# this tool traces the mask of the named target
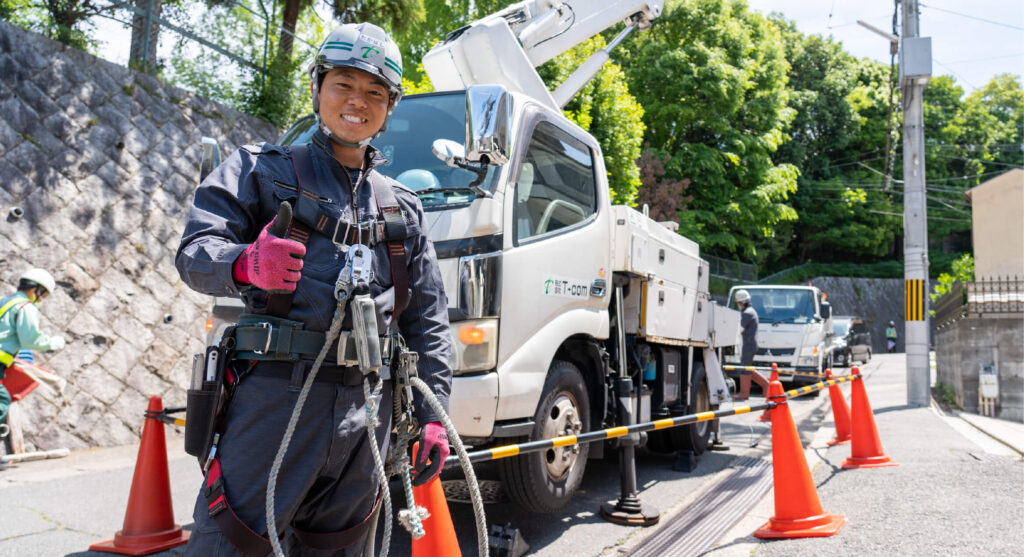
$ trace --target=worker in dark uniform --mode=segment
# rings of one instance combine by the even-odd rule
[[[449,364],[450,342],[447,303],[433,246],[427,237],[421,203],[414,193],[374,169],[387,161],[369,143],[383,131],[401,95],[401,57],[397,46],[382,28],[364,23],[342,25],[328,36],[310,67],[313,106],[319,125],[308,150],[316,180],[300,180],[297,160],[300,149],[264,144],[242,147],[209,175],[197,189],[176,259],[177,271],[190,287],[205,294],[242,297],[248,314],[267,314],[267,347],[244,347],[239,324],[237,355],[230,368],[239,378],[223,418],[216,454],[223,480],[217,485],[200,491],[194,512],[195,528],[186,552],[190,555],[267,554],[269,545],[245,546],[225,525],[222,498],[245,527],[266,538],[265,501],[268,476],[298,394],[324,341],[314,346],[300,344],[298,331],[327,332],[337,304],[334,291],[349,245],[363,244],[371,248],[373,277],[368,289],[374,301],[379,335],[399,330],[410,349],[420,355],[416,370],[447,410],[452,374]],[[359,367],[343,366],[332,348],[310,391],[278,475],[275,504],[278,533],[289,555],[361,555],[365,539],[339,541],[333,534],[363,532],[379,500],[379,479],[369,450],[365,404]],[[415,416],[422,430],[414,482],[418,484],[436,476],[449,451],[444,428],[417,392]],[[295,221],[302,217],[302,197],[315,201],[313,223],[286,239],[271,233],[283,200],[295,207]],[[385,455],[391,420],[392,381],[385,381],[376,438]],[[404,227],[405,241],[392,242],[396,211],[385,212],[388,196],[397,201],[398,231]],[[292,296],[278,320],[269,317],[281,295]],[[407,273],[393,265],[394,250],[403,252]],[[321,232],[315,225],[324,221],[337,224]],[[349,311],[341,331],[353,328]],[[383,380],[390,374],[386,366],[379,371]]]
[[[752,304],[750,295],[746,290],[740,289],[735,292],[735,299],[737,306],[741,311],[741,326],[742,344],[740,365],[746,368],[754,365],[754,358],[758,347],[756,337],[759,321],[758,315]],[[737,400],[745,400],[749,398],[750,385],[752,378],[766,393],[768,381],[757,370],[749,369],[741,369],[739,394],[733,398]]]

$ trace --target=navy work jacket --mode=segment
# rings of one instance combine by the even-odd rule
[[[197,188],[175,261],[181,279],[194,290],[214,296],[241,296],[249,312],[266,305],[266,292],[234,281],[232,271],[234,260],[255,240],[263,228],[276,216],[281,201],[290,200],[295,207],[297,181],[290,148],[263,143],[241,147],[209,175]],[[418,376],[427,383],[447,410],[452,376],[449,360],[451,345],[446,298],[433,246],[423,228],[424,216],[420,201],[412,191],[373,169],[387,162],[374,148],[368,146],[363,181],[358,180],[360,172],[344,169],[332,155],[327,137],[318,130],[309,146],[317,184],[301,184],[303,190],[318,193],[321,211],[347,222],[365,223],[382,220],[371,184],[379,180],[391,187],[405,220],[408,237],[405,241],[410,293],[408,305],[400,315],[398,327],[410,348],[419,354]],[[345,262],[345,253],[326,236],[313,232],[308,240],[304,264],[287,319],[302,322],[306,330],[327,331],[337,305],[333,292],[338,275]],[[376,306],[379,333],[383,334],[390,328],[395,300],[387,243],[382,241],[373,247],[374,278],[370,290]],[[422,425],[438,419],[417,394],[417,417]],[[352,317],[348,314],[345,328],[349,330]]]

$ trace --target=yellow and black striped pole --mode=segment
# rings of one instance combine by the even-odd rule
[[[905,321],[921,321],[925,320],[926,302],[925,281],[922,279],[905,279]]]
[[[622,437],[634,433],[674,428],[675,427],[773,408],[778,404],[774,402],[768,401],[760,404],[740,406],[728,409],[686,415],[627,426],[620,426],[577,435],[571,435],[479,450],[468,453],[470,462],[482,462],[538,452],[550,449]],[[861,376],[849,375],[834,378],[796,389],[786,391],[786,398],[792,398],[829,387],[833,385],[858,379]],[[459,464],[457,454],[446,459],[445,467],[455,466]]]

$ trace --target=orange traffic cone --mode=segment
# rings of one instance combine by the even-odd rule
[[[825,537],[837,534],[847,520],[844,516],[830,514],[823,511],[785,395],[780,382],[776,380],[769,384],[768,398],[778,404],[772,411],[772,455],[774,502],[774,514],[769,521],[754,533],[755,538],[770,539],[812,537]]]
[[[431,515],[422,522],[426,534],[419,539],[413,538],[411,551],[412,557],[462,557],[440,478],[438,477],[421,486],[413,486],[413,495],[417,505],[425,507]],[[414,462],[418,446],[414,444],[413,453]]]
[[[884,453],[873,416],[873,412],[866,394],[866,390],[858,367],[853,367],[851,373],[859,378],[852,382],[852,393],[851,397],[852,409],[852,433],[851,456],[842,463],[842,469],[887,467],[899,465]]]
[[[146,555],[165,550],[187,543],[190,534],[174,522],[168,469],[166,445],[162,421],[147,416],[162,411],[161,397],[152,396],[149,402],[146,422],[144,426],[122,531],[117,532],[113,539],[90,545],[90,551],[108,552],[129,555]]]
[[[832,407],[836,431],[835,437],[827,443],[829,446],[844,443],[850,441],[852,435],[851,430],[851,417],[849,407],[839,385],[835,384],[829,387],[830,399]],[[832,369],[826,369],[826,377],[832,379]]]
[[[774,363],[771,366],[771,372],[769,382],[769,387],[771,382],[779,382],[778,369],[778,365]],[[771,414],[770,409],[765,409],[762,413],[758,418],[757,421],[762,422],[771,422]],[[765,389],[766,399],[767,397],[767,389]]]

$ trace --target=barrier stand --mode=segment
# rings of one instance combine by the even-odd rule
[[[832,380],[832,370],[827,368],[826,375],[828,378],[830,400],[832,408],[836,432],[835,437],[826,444],[830,446],[848,442],[852,438],[851,427],[851,416],[849,407],[838,383]]]
[[[863,380],[853,382],[851,399],[852,407],[852,431],[851,456],[844,461],[841,467],[845,469],[899,466],[884,453],[873,416],[873,412],[867,397]],[[859,367],[853,366],[852,375],[857,378],[861,378]]]
[[[152,396],[149,402],[122,530],[117,532],[113,539],[91,545],[89,550],[130,555],[146,555],[165,550],[187,543],[190,534],[174,522],[167,458],[166,442],[161,421],[152,416],[162,413],[162,403],[160,397]]]
[[[614,505],[605,503],[600,506],[600,514],[605,520],[622,525],[645,526],[656,524],[660,519],[660,511],[641,502],[638,496],[636,474],[635,447],[639,442],[639,433],[628,435],[620,441],[619,460],[620,484],[620,497]],[[620,423],[631,426],[636,424],[636,416],[633,406],[633,396],[634,386],[627,369],[625,352],[626,348],[625,332],[621,327],[617,327],[618,376],[615,383],[615,389],[617,397]],[[617,314],[617,324],[625,323],[623,312],[624,295],[621,285],[616,285],[615,289]]]
[[[777,379],[769,384],[768,399],[777,404],[771,411],[773,484],[775,513],[766,524],[754,532],[754,536],[763,539],[773,539],[832,536],[839,532],[847,519],[843,516],[826,513],[822,508],[787,401],[788,396]]]

